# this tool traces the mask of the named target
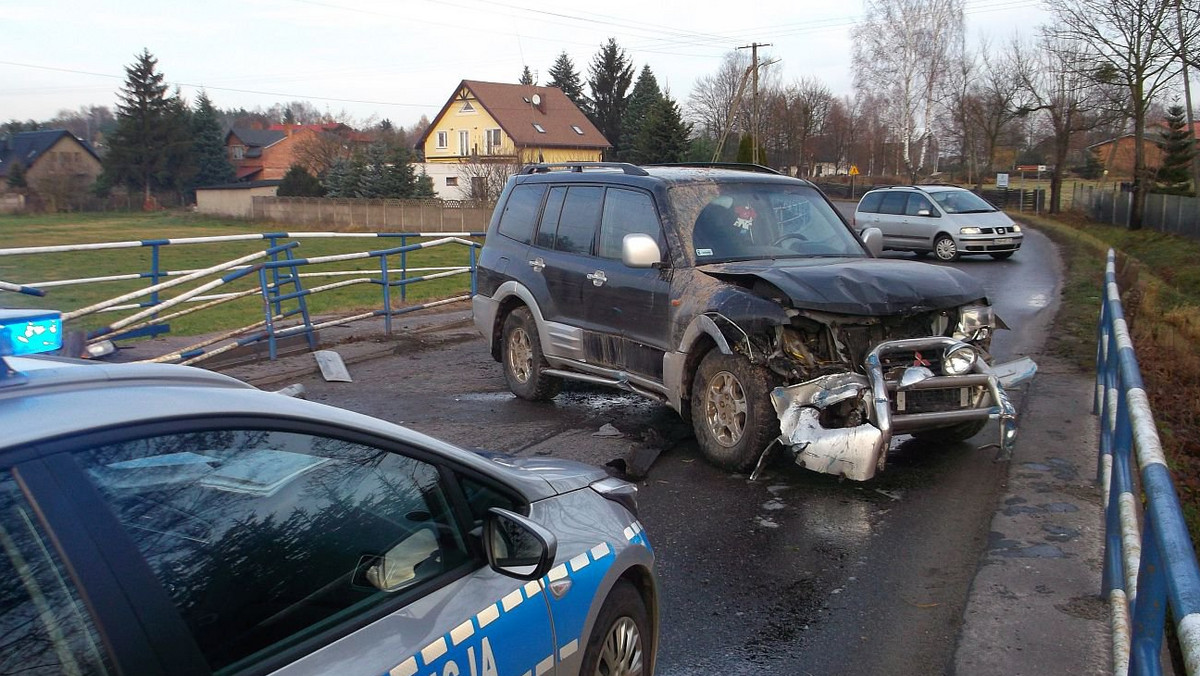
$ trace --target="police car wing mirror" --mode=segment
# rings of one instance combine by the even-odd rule
[[[878,257],[882,254],[883,248],[883,237],[882,232],[879,228],[869,227],[861,231],[860,236],[864,244],[873,257]]]
[[[622,242],[622,261],[626,266],[636,268],[645,268],[652,267],[661,262],[662,254],[655,239],[649,235],[641,233],[632,233],[624,236]]]
[[[557,549],[557,540],[551,532],[524,516],[493,506],[485,519],[483,543],[490,567],[500,573],[517,579],[532,580],[540,578],[548,572],[554,563]]]

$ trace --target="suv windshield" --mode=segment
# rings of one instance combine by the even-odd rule
[[[866,253],[858,241],[819,192],[808,186],[761,182],[713,182],[672,186],[669,190],[672,214],[685,241],[691,236],[690,250],[696,264],[765,258],[864,257]]]
[[[943,191],[934,191],[927,193],[948,213],[984,213],[997,211],[992,205],[977,195],[967,190],[945,190]]]

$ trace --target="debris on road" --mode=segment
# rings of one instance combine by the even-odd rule
[[[319,350],[312,353],[317,363],[323,378],[328,382],[353,382],[353,381],[341,357],[336,351],[330,350]]]

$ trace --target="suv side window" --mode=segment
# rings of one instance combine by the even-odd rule
[[[858,211],[865,213],[874,213],[878,212],[880,204],[885,193],[881,192],[872,192],[863,197],[858,207]]]
[[[596,186],[573,186],[568,188],[554,240],[554,249],[571,253],[590,254],[597,227],[599,223],[604,195],[604,188]]]
[[[934,208],[930,200],[923,195],[916,193],[911,193],[908,198],[906,210],[905,214],[911,216],[920,216],[919,211],[926,210],[925,216],[938,216],[937,212]]]
[[[646,193],[629,189],[608,188],[606,193],[600,230],[599,247],[597,253],[600,257],[620,260],[624,235],[637,233],[650,235],[658,244],[661,252],[663,248],[663,240],[661,228],[652,198]]]
[[[884,194],[879,210],[880,214],[900,215],[905,213],[905,207],[908,193],[900,191],[891,191]]]
[[[400,454],[344,440],[291,432],[252,430],[221,430],[163,435],[88,449],[75,455],[163,585],[213,670],[245,668],[374,607],[438,587],[435,578],[471,559],[442,484],[438,467]]]
[[[115,674],[116,670],[111,663],[83,602],[55,554],[53,546],[38,525],[32,509],[21,494],[12,478],[6,473],[0,480],[0,627],[4,628],[0,655],[0,675],[27,674]]]
[[[546,187],[542,185],[518,185],[512,190],[505,205],[498,227],[498,232],[510,238],[525,244],[531,244],[538,212]]]
[[[552,187],[549,192],[549,196],[542,214],[536,238],[536,246],[548,249],[554,248],[554,242],[563,205],[568,190],[564,187]]]

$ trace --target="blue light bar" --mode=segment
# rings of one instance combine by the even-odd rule
[[[46,310],[32,310],[0,309],[0,357],[36,354],[55,351],[62,347],[62,322],[60,313]]]

